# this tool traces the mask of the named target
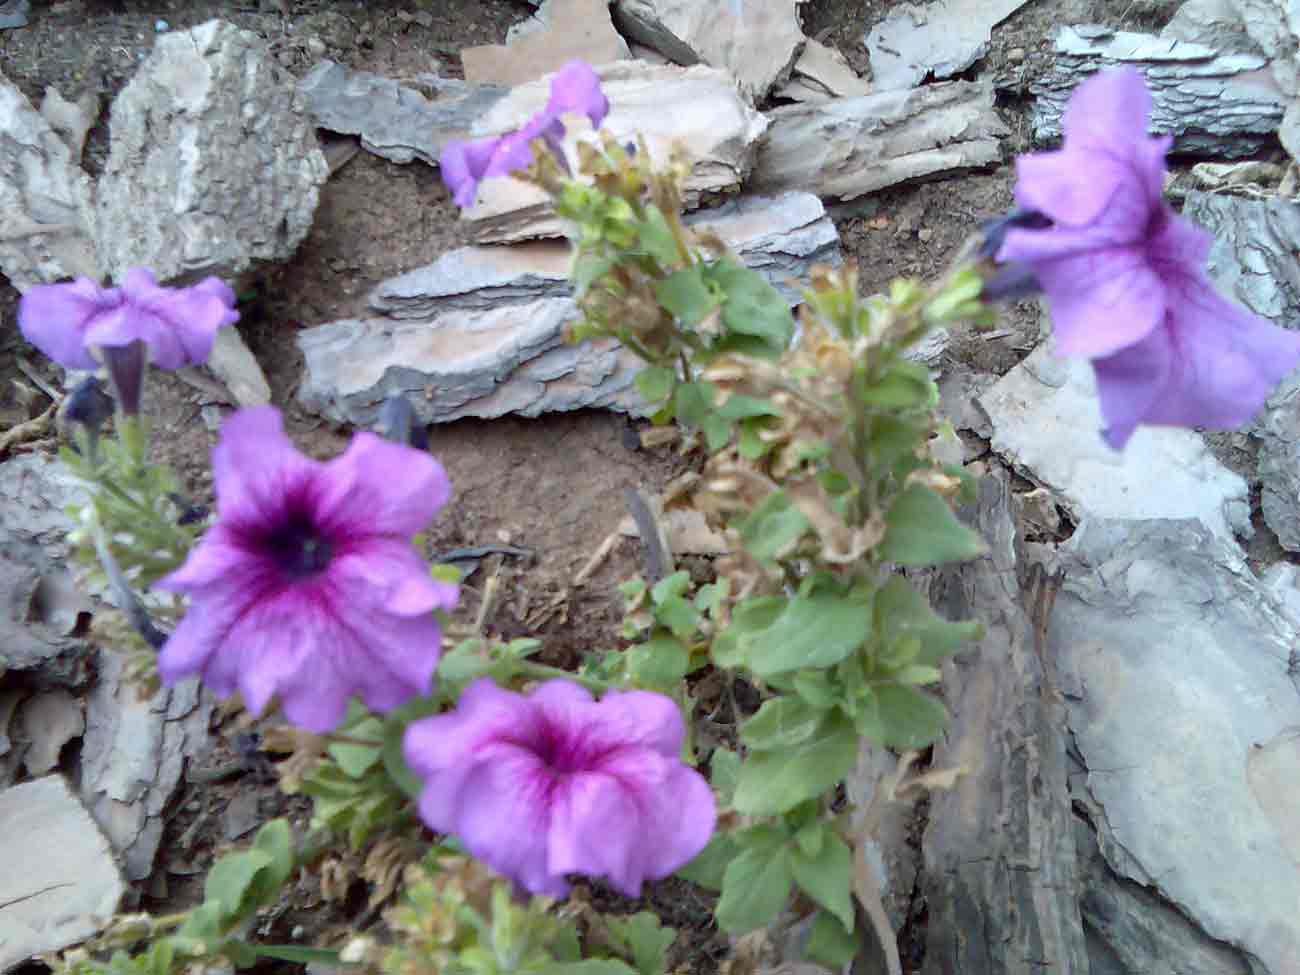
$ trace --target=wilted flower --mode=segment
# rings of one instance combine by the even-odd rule
[[[1278,381],[1300,362],[1300,334],[1280,329],[1222,297],[1203,272],[1211,236],[1175,214],[1161,199],[1165,158],[1171,139],[1145,133],[1152,103],[1140,72],[1125,69],[1103,72],[1082,83],[1072,96],[1063,118],[1064,144],[1060,150],[1026,155],[1017,160],[1016,203],[1051,220],[1047,228],[1008,227],[997,260],[1029,267],[1045,293],[1051,308],[1056,346],[1061,353],[1092,358],[1108,443],[1121,448],[1139,423],[1229,428],[1249,420]]]
[[[221,697],[239,689],[249,710],[259,714],[276,694],[288,721],[312,731],[330,730],[343,718],[350,695],[358,694],[370,709],[386,711],[430,689],[440,652],[441,635],[433,611],[454,606],[458,587],[431,578],[429,568],[410,541],[449,498],[450,486],[443,468],[429,455],[364,432],[356,435],[343,455],[324,463],[299,454],[282,430],[280,415],[272,406],[241,410],[226,421],[212,457],[218,516],[184,564],[156,585],[192,596],[188,611],[159,654],[158,669],[166,685],[196,673]]]
[[[188,288],[159,287],[151,271],[139,267],[127,270],[120,287],[104,288],[84,276],[73,282],[32,286],[21,297],[18,313],[19,326],[25,338],[56,362],[73,369],[95,369],[99,365],[94,349],[126,347],[139,340],[148,348],[150,362],[163,369],[173,369],[207,360],[217,329],[238,320],[233,290],[218,278],[210,277]]]
[[[472,141],[452,141],[444,147],[439,160],[443,181],[451,191],[456,204],[466,209],[474,204],[479,183],[488,178],[503,176],[527,168],[533,161],[531,142],[542,137],[559,159],[563,160],[562,141],[565,131],[561,117],[568,113],[587,115],[593,126],[598,126],[608,113],[609,103],[601,91],[599,78],[589,64],[578,60],[567,62],[552,78],[550,96],[544,109],[533,116],[518,130],[498,136]]]
[[[707,844],[717,817],[712,791],[702,776],[679,760],[686,729],[676,704],[666,696],[644,691],[609,692],[598,702],[578,684],[563,680],[548,681],[526,695],[505,691],[484,677],[467,686],[453,712],[412,722],[404,741],[406,762],[425,783],[418,805],[420,816],[431,829],[456,835],[470,852],[526,890],[558,897],[568,893],[565,873],[607,877],[614,887],[630,896],[638,896],[644,880],[662,878],[694,858]]]

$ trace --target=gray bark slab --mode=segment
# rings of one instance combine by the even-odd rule
[[[0,793],[0,862],[5,866],[0,872],[0,971],[5,971],[40,953],[61,950],[98,932],[101,923],[115,913],[126,889],[108,843],[61,776],[50,776],[14,786]]]
[[[1112,450],[1099,436],[1103,427],[1091,368],[1086,360],[1057,358],[1045,343],[977,399],[993,426],[992,446],[1022,474],[1055,493],[1076,521],[1091,516],[1124,519],[1197,517],[1220,537],[1251,533],[1248,485],[1244,479],[1224,466],[1210,451],[1201,435],[1191,430],[1168,427],[1139,427],[1122,453]]]
[[[1300,328],[1300,266],[1295,258],[1300,251],[1300,209],[1294,201],[1278,197],[1252,198],[1189,191],[1182,213],[1214,235],[1207,268],[1216,285],[1227,295],[1279,326]],[[1261,504],[1264,519],[1286,549],[1300,552],[1300,372],[1288,377],[1272,393],[1251,429],[1260,442],[1256,473],[1262,485]]]
[[[699,3],[695,0],[618,0],[614,9],[615,22],[625,35],[683,65],[704,63],[730,72],[751,101],[761,101],[772,87],[787,79],[805,41],[797,13],[797,0],[739,0],[724,4]]]
[[[928,3],[908,3],[892,7],[887,16],[866,35],[865,44],[869,51],[873,85],[877,90],[904,89],[916,86],[932,75],[936,79],[950,78],[964,71],[987,53],[993,28],[1025,4],[1028,0],[933,0]]]
[[[1055,41],[1056,60],[1052,68],[1029,89],[1035,96],[1033,134],[1036,142],[1053,142],[1061,137],[1060,118],[1072,90],[1088,75],[1105,68],[1127,64],[1143,72],[1153,99],[1151,131],[1174,135],[1174,152],[1235,158],[1253,155],[1273,143],[1290,98],[1270,75],[1265,57],[1248,53],[1221,53],[1202,44],[1088,25],[1062,27]]]
[[[307,109],[317,126],[339,133],[359,136],[363,149],[400,165],[417,160],[436,166],[441,151],[449,141],[468,139],[474,123],[508,92],[506,87],[474,84],[430,76],[418,87],[369,72],[356,70],[329,60],[318,63],[298,84]]]
[[[1152,890],[1194,922],[1206,935],[1247,955],[1254,975],[1288,975],[1300,966],[1300,931],[1294,906],[1300,903],[1300,859],[1291,841],[1296,826],[1288,817],[1300,801],[1300,781],[1286,771],[1300,755],[1295,729],[1300,715],[1300,696],[1288,670],[1288,658],[1300,634],[1286,607],[1255,579],[1240,549],[1191,520],[1116,521],[1097,519],[1083,522],[1061,552],[1067,578],[1051,619],[1050,646],[1059,667],[1072,736],[1085,773],[1073,781],[1092,808],[1101,853],[1115,874]]]
[[[80,168],[80,146],[70,146],[14,85],[0,73],[0,214],[0,269],[17,289],[81,274],[93,275],[99,272],[94,245],[93,192],[89,176]]]
[[[287,260],[310,228],[321,187],[329,171],[316,142],[313,124],[295,85],[283,75],[258,36],[216,19],[188,30],[165,33],[112,105],[110,152],[96,189],[97,248],[102,269],[116,279],[131,266],[150,266],[162,281],[185,275],[238,275],[257,261]]]
[[[122,861],[125,873],[130,881],[149,877],[164,829],[163,813],[179,785],[185,760],[207,746],[212,700],[193,679],[141,698],[135,685],[124,679],[124,661],[119,655],[102,649],[98,654],[97,683],[87,700],[80,795]]]
[[[1064,703],[1056,690],[1042,639],[1051,604],[1046,582],[1021,590],[1011,496],[1006,475],[988,475],[981,483],[978,504],[963,514],[991,546],[988,557],[938,575],[931,590],[937,611],[950,618],[979,618],[986,628],[984,638],[943,665],[943,692],[954,718],[948,731],[933,748],[935,768],[965,767],[953,790],[934,792],[922,846],[924,861],[923,891],[929,908],[925,975],[1004,975],[1051,972],[1066,975],[1088,972],[1084,935],[1077,902],[1078,881],[1066,763]]]
[[[790,80],[779,87],[775,93],[780,97],[798,101],[822,101],[838,97],[860,97],[871,93],[872,85],[859,77],[839,51],[815,40],[808,39],[794,67]]]
[[[992,86],[971,82],[948,82],[907,90],[880,92],[863,97],[778,107],[767,114],[771,124],[760,147],[750,185],[764,192],[798,189],[813,192],[824,198],[851,199],[909,180],[956,170],[993,165],[1001,160],[1000,139],[1010,133],[994,110]]]
[[[1081,890],[1080,909],[1087,937],[1090,975],[1127,975],[1136,971],[1149,975],[1252,975],[1251,966],[1242,953],[1209,937],[1178,909],[1147,886],[1115,874],[1100,851],[1095,829],[1084,817],[1076,816],[1074,826],[1075,843],[1079,858]]]
[[[381,283],[369,298],[376,317],[331,322],[298,333],[307,369],[298,397],[306,408],[337,420],[370,426],[388,395],[407,395],[422,423],[445,422],[467,416],[493,417],[515,412],[525,416],[591,407],[636,411],[643,405],[631,384],[642,363],[611,339],[571,346],[563,343],[563,327],[578,317],[567,276],[570,258],[566,243],[536,242],[508,247],[461,247],[429,265]],[[793,304],[799,301],[798,286],[814,263],[839,263],[838,237],[820,202],[810,194],[791,193],[774,198],[744,197],[718,209],[692,215],[691,224],[711,227],[747,264],[766,276]]]

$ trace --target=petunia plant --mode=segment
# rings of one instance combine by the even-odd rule
[[[937,448],[954,434],[937,412],[938,390],[912,351],[931,329],[957,321],[992,321],[997,301],[1042,291],[1053,311],[1058,352],[1089,357],[1097,376],[1107,442],[1119,450],[1142,422],[1223,427],[1243,423],[1300,358],[1300,339],[1225,301],[1203,275],[1207,239],[1160,199],[1168,140],[1146,134],[1150,100],[1137,72],[1106,72],[1080,85],[1066,113],[1064,148],[1017,161],[1016,210],[990,221],[936,281],[895,280],[884,294],[862,297],[854,268],[816,268],[796,317],[781,294],[715,235],[682,222],[682,187],[691,162],[676,150],[663,159],[602,129],[575,142],[565,119],[581,115],[598,128],[613,110],[593,69],[576,61],[555,74],[548,104],[516,132],[446,146],[440,166],[456,203],[471,207],[484,180],[515,177],[541,186],[570,228],[578,317],[569,338],[614,337],[646,362],[636,383],[659,433],[705,455],[678,500],[704,513],[729,544],[705,583],[684,572],[626,582],[623,645],[592,650],[574,673],[537,662],[538,640],[493,641],[476,627],[444,649],[459,597],[456,570],[426,563],[417,540],[452,492],[400,399],[381,410],[384,437],[359,431],[341,456],[319,462],[297,452],[273,407],[239,411],[226,421],[212,458],[217,508],[211,515],[183,499],[172,476],[151,462],[138,400],[146,363],[168,368],[203,360],[218,328],[236,319],[230,289],[211,279],[190,289],[165,289],[139,269],[114,290],[86,281],[31,289],[19,309],[24,334],[69,368],[106,367],[117,401],[116,442],[99,437],[112,401],[89,379],[65,409],[78,434],[66,457],[88,485],[78,533],[111,581],[119,606],[146,646],[136,669],[169,685],[192,676],[266,720],[264,737],[295,752],[279,766],[282,788],[313,799],[312,824],[299,838],[279,819],[211,867],[200,906],[170,917],[124,916],[61,964],[76,974],[163,975],[220,958],[243,968],[261,957],[362,966],[396,975],[425,973],[659,975],[675,936],[650,913],[602,914],[580,895],[579,877],[634,898],[673,873],[717,892],[716,923],[732,935],[762,927],[787,911],[807,921],[806,957],[834,968],[849,961],[862,942],[855,902],[876,898],[841,787],[862,746],[922,750],[943,733],[948,715],[936,692],[944,659],[979,634],[978,622],[941,619],[906,573],[980,556],[984,544],[954,513],[973,493],[970,475]],[[253,918],[300,867],[320,870],[323,886],[354,855],[387,921],[334,946],[266,945],[249,939]]]

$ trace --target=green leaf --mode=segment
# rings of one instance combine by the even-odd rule
[[[948,714],[942,703],[931,695],[911,687],[885,683],[872,684],[856,718],[856,728],[861,735],[883,746],[900,749],[915,749],[930,745],[942,734],[947,725]]]
[[[705,265],[693,265],[673,272],[655,284],[654,291],[656,299],[663,308],[676,317],[684,327],[690,327],[699,323],[720,303],[721,297],[705,278]]]
[[[836,683],[824,671],[816,670],[796,672],[792,679],[792,690],[816,709],[822,710],[832,707],[837,703],[840,697]]]
[[[751,460],[756,460],[760,458],[771,449],[771,444],[763,440],[760,434],[764,427],[763,423],[759,420],[741,423],[740,432],[737,442],[738,449],[742,457]]]
[[[747,666],[761,677],[805,668],[833,666],[848,657],[864,642],[871,632],[871,609],[868,595],[826,591],[790,599],[781,615],[765,630],[757,632],[745,642],[744,654]]]
[[[782,813],[806,800],[816,798],[839,783],[853,766],[857,755],[857,734],[852,723],[837,711],[826,711],[816,733],[798,745],[778,751],[753,752],[743,761],[733,803],[736,810],[747,815],[772,815]]]
[[[659,606],[671,598],[683,596],[690,587],[691,580],[690,573],[685,570],[679,570],[656,583],[650,590],[652,601]]]
[[[675,871],[676,875],[707,889],[717,891],[722,889],[726,870],[739,853],[739,847],[733,835],[726,833],[714,833],[705,848],[688,863]]]
[[[923,310],[922,315],[925,321],[932,324],[937,324],[966,317],[979,311],[983,307],[978,300],[984,285],[981,275],[972,268],[967,268],[955,274],[949,281],[943,291],[933,297]]]
[[[205,902],[215,905],[222,924],[226,926],[243,916],[254,884],[260,872],[272,864],[273,858],[271,854],[261,850],[251,849],[224,855],[213,864],[205,880],[204,891]]]
[[[718,414],[729,419],[737,420],[757,417],[780,416],[780,412],[767,400],[761,399],[743,394],[732,394],[718,409]]]
[[[851,929],[854,923],[854,913],[852,901],[852,854],[847,845],[827,822],[819,823],[822,841],[813,854],[807,854],[801,844],[791,851],[791,867],[795,883],[820,906],[829,911],[846,927]]]
[[[934,405],[938,395],[937,388],[929,375],[928,369],[924,364],[898,359],[875,384],[863,388],[859,395],[863,404],[887,409],[917,409]]]
[[[352,967],[340,960],[339,950],[296,945],[272,945],[257,943],[252,946],[259,956],[288,962],[304,964],[318,964],[333,967]]]
[[[876,552],[880,558],[908,567],[925,566],[973,558],[984,553],[987,548],[978,534],[960,523],[943,498],[924,485],[914,484],[904,489],[894,501],[885,517],[886,533]]]
[[[813,921],[803,950],[809,959],[827,966],[836,971],[843,969],[856,957],[861,945],[851,926],[847,928],[833,915],[825,911],[819,911]]]
[[[772,493],[736,526],[746,550],[759,561],[770,562],[784,552],[808,530],[809,524],[805,516],[791,505],[786,493],[782,490]]]
[[[902,417],[887,413],[878,413],[868,418],[865,440],[867,452],[876,466],[891,470],[897,462],[905,458],[915,458],[916,448],[927,438],[930,423],[928,419]]]
[[[741,934],[764,926],[777,915],[787,902],[793,882],[788,850],[790,841],[784,833],[771,826],[756,826],[737,836],[741,851],[726,869],[721,894],[715,913],[719,927],[731,934]]]
[[[458,644],[450,651],[442,656],[438,665],[438,675],[441,681],[454,685],[462,685],[488,673],[492,666],[492,661],[482,651],[481,641],[477,639],[469,639]]]
[[[731,623],[712,640],[709,654],[717,667],[735,669],[744,665],[747,648],[746,641],[749,636],[770,626],[784,610],[787,600],[778,596],[764,596],[749,598],[737,604],[733,610]]]
[[[738,779],[742,759],[736,752],[724,747],[718,747],[713,752],[710,759],[710,784],[717,795],[720,806],[726,807],[730,805]]]
[[[675,929],[661,926],[660,919],[650,912],[643,911],[629,916],[619,917],[605,916],[605,923],[613,933],[624,941],[631,952],[634,964],[640,975],[664,975],[666,967],[666,953],[676,936]]]
[[[672,688],[684,678],[689,666],[689,650],[679,639],[662,632],[643,643],[626,650],[628,672],[637,686],[659,689]]]
[[[644,211],[645,216],[638,226],[638,237],[640,246],[643,251],[663,265],[670,266],[677,263],[680,259],[677,244],[671,228],[662,211],[653,204],[648,204]]]
[[[874,605],[878,631],[887,642],[903,636],[915,636],[920,640],[921,651],[913,660],[914,664],[935,666],[965,642],[979,638],[982,628],[978,622],[951,622],[937,615],[924,597],[901,575],[893,575],[877,593]]]
[[[936,684],[942,679],[942,673],[938,668],[926,665],[909,664],[893,674],[893,680],[900,684],[907,685],[918,685],[922,686]]]
[[[359,779],[381,761],[381,745],[361,745],[349,742],[336,742],[328,746],[327,751],[343,771],[352,778]]]
[[[390,712],[390,719],[385,723],[383,748],[381,752],[385,771],[392,782],[407,798],[416,799],[423,789],[424,783],[406,764],[404,749],[404,738],[406,729],[413,720],[427,715],[414,715],[402,720],[393,720]],[[427,714],[436,713],[431,709]]]
[[[635,383],[638,390],[647,403],[653,404],[666,399],[670,394],[677,379],[675,371],[667,367],[655,366],[647,366],[639,371],[635,378]]]
[[[815,708],[799,697],[775,697],[764,702],[758,712],[744,722],[740,728],[740,738],[749,749],[767,751],[796,746],[805,742],[821,730],[825,709]]]
[[[712,412],[713,387],[710,383],[696,381],[691,383],[680,383],[676,386],[673,397],[675,416],[683,425],[693,429],[700,428]]]
[[[252,849],[265,854],[269,857],[269,862],[256,876],[249,889],[249,895],[252,901],[259,906],[269,903],[277,897],[280,890],[292,874],[296,865],[292,829],[287,819],[277,818],[264,824],[255,836]]]
[[[715,453],[729,442],[733,425],[732,421],[715,412],[706,416],[701,426],[709,451]]]
[[[636,971],[624,962],[614,959],[588,959],[580,961],[549,964],[528,971],[527,975],[639,975]]]
[[[724,259],[708,267],[708,276],[726,295],[722,308],[722,322],[729,332],[760,339],[769,350],[768,355],[778,355],[787,347],[794,333],[794,322],[787,301],[761,274],[733,261]]]

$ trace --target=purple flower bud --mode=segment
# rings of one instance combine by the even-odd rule
[[[474,205],[479,184],[485,179],[504,176],[527,168],[533,161],[531,145],[534,139],[541,138],[567,171],[568,165],[562,150],[564,131],[562,116],[566,114],[585,114],[594,126],[599,126],[609,112],[609,102],[600,89],[600,79],[591,66],[579,60],[569,62],[552,76],[550,97],[544,109],[530,118],[521,128],[511,133],[473,141],[452,141],[443,148],[439,161],[443,180],[458,206],[466,208]]]
[[[60,284],[31,286],[19,301],[18,322],[23,335],[50,358],[71,369],[96,369],[97,348],[121,348],[140,341],[148,350],[150,362],[163,369],[173,369],[206,361],[218,328],[238,320],[234,294],[226,284],[213,276],[194,286],[174,289],[158,286],[152,273],[140,267],[128,270],[119,288],[102,288],[86,277]]]
[[[67,397],[62,407],[63,418],[68,422],[84,426],[93,434],[97,434],[104,422],[113,416],[114,402],[111,396],[105,392],[98,379],[92,376],[83,380],[74,387]]]
[[[644,881],[662,878],[690,861],[707,845],[716,821],[715,798],[706,780],[679,759],[686,729],[677,705],[669,697],[644,691],[609,692],[597,703],[585,689],[565,679],[546,682],[525,695],[506,691],[484,677],[467,686],[452,712],[412,722],[405,734],[404,751],[407,764],[425,783],[417,803],[420,816],[431,829],[456,835],[471,853],[527,891],[561,897],[568,893],[567,873],[605,878],[627,896],[639,896]]]
[[[386,711],[430,690],[440,653],[441,635],[433,610],[454,607],[459,587],[431,578],[428,566],[409,541],[450,497],[450,484],[440,464],[427,454],[359,432],[343,455],[324,463],[299,454],[283,432],[279,412],[270,406],[238,411],[227,420],[212,456],[218,516],[181,567],[155,584],[161,589],[190,594],[189,609],[159,654],[158,669],[166,685],[196,674],[220,697],[239,689],[250,712],[261,713],[276,695],[289,722],[318,733],[335,727],[344,716],[349,697],[356,694],[373,710]]]
[[[1064,143],[1060,150],[1022,155],[1017,161],[1017,205],[1047,216],[1050,227],[1008,227],[996,260],[1029,268],[1047,296],[1052,315],[1056,348],[1062,353],[1092,359],[1108,443],[1119,449],[1141,423],[1231,429],[1249,420],[1278,382],[1300,362],[1300,334],[1277,327],[1225,299],[1204,274],[1211,236],[1175,214],[1161,198],[1169,138],[1146,135],[1152,101],[1141,74],[1132,69],[1103,71],[1083,82],[1073,94],[1063,117]]]
[[[408,445],[418,450],[426,450],[428,446],[428,438],[426,428],[418,423],[413,409],[408,399],[404,396],[394,394],[386,398],[379,411],[376,426],[376,432],[391,442]]]

